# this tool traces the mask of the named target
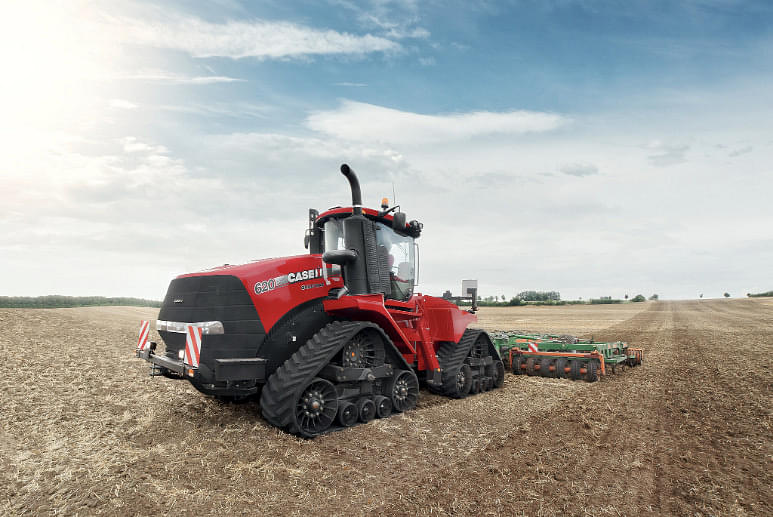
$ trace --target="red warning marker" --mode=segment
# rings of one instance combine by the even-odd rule
[[[202,328],[190,325],[186,325],[186,341],[184,359],[184,363],[192,367],[197,368],[199,365],[199,361],[202,339]]]
[[[531,352],[539,352],[538,347],[536,342],[529,342],[528,346],[528,350]]]
[[[137,350],[144,351],[144,350],[148,343],[148,341],[150,322],[147,320],[142,320],[137,345]]]

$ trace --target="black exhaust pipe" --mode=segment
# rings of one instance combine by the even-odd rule
[[[340,168],[341,172],[347,179],[349,181],[352,194],[353,215],[362,215],[362,202],[361,191],[358,179],[355,173],[345,162]]]

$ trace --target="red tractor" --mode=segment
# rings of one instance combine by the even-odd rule
[[[151,375],[186,378],[202,393],[224,399],[242,399],[259,394],[262,414],[269,423],[296,435],[311,437],[416,407],[420,382],[433,392],[456,398],[503,386],[504,365],[486,332],[467,328],[477,317],[442,299],[415,293],[415,240],[421,233],[422,223],[406,220],[405,214],[382,203],[381,211],[362,207],[360,187],[355,173],[345,164],[340,169],[351,185],[352,207],[336,207],[320,214],[311,209],[305,242],[310,254],[261,260],[238,266],[227,265],[202,272],[182,275],[172,280],[158,316],[157,329],[166,346],[165,353],[156,352],[155,342],[138,350],[137,355],[152,363]],[[194,361],[185,350],[197,333],[199,339]]]

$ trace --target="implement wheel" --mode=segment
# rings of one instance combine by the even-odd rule
[[[579,360],[572,360],[570,366],[570,371],[569,375],[572,380],[580,380],[582,376],[580,370],[582,366],[582,362]]]
[[[585,375],[585,380],[588,382],[596,382],[599,378],[600,362],[596,360],[590,360],[586,365],[586,369],[587,371]]]
[[[511,369],[513,374],[518,375],[524,373],[521,367],[522,359],[521,354],[514,354],[513,356]]]
[[[540,376],[550,378],[555,377],[555,370],[551,372],[550,368],[554,363],[554,359],[550,357],[543,357],[540,362],[540,367],[539,372]]]
[[[561,357],[557,357],[555,363],[555,378],[567,378],[568,376],[565,370],[568,364],[568,359]]]
[[[493,384],[493,388],[501,388],[504,383],[505,370],[504,363],[500,360],[494,361]]]
[[[535,368],[534,368],[537,361],[535,357],[529,357],[526,361],[526,365],[525,370],[527,375],[532,376],[536,374]]]

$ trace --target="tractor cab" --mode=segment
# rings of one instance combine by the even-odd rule
[[[309,209],[309,227],[306,232],[305,243],[311,254],[322,254],[324,263],[342,265],[344,272],[344,280],[348,294],[382,294],[388,299],[407,301],[412,297],[417,278],[415,238],[419,238],[423,225],[414,219],[407,223],[405,213],[397,211],[399,206],[389,208],[387,198],[382,199],[381,211],[361,207],[359,185],[355,183],[352,187],[353,197],[353,206],[332,208],[320,214],[314,209]],[[345,176],[350,177],[341,167]]]

